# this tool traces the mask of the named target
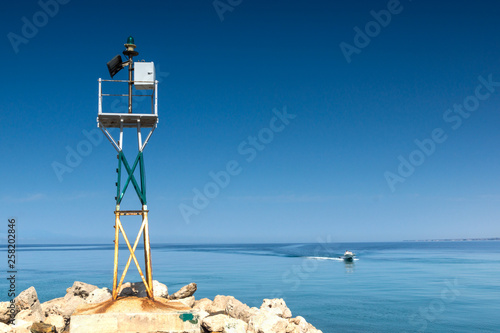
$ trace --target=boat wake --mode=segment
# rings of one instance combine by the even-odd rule
[[[320,257],[308,256],[310,257],[305,257],[305,258],[313,260],[323,260],[340,261],[344,261],[344,259],[339,257]],[[355,261],[356,261],[360,260],[357,258],[352,259]]]

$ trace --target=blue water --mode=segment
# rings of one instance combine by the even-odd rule
[[[259,307],[264,298],[283,297],[294,315],[301,315],[324,332],[500,332],[500,242],[496,241],[471,242],[327,243],[303,244],[202,245],[152,245],[153,277],[169,286],[170,293],[190,282],[198,283],[197,299],[207,297],[212,299],[217,294],[232,295],[251,306]],[[18,292],[34,285],[41,301],[63,296],[66,289],[76,280],[111,288],[114,247],[106,245],[32,245],[19,248],[17,254],[18,261],[17,288]],[[347,264],[337,258],[347,249],[354,251],[359,259]],[[126,281],[140,281],[139,275],[132,262]],[[1,301],[7,301],[7,280],[0,279]],[[127,259],[128,253],[124,247],[120,254],[121,268]]]

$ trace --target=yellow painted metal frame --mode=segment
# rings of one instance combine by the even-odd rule
[[[118,204],[115,211],[115,241],[114,266],[113,289],[112,294],[113,300],[116,300],[131,262],[133,260],[144,284],[149,298],[154,299],[152,275],[151,253],[149,236],[148,217],[147,205],[143,205],[143,209],[140,211],[121,211]],[[128,215],[142,215],[142,223],[134,243],[133,248],[131,245],[119,217]],[[118,284],[118,262],[119,240],[120,231],[130,252],[130,254]],[[145,277],[136,256],[135,253],[141,235],[143,235],[144,244],[145,266]]]

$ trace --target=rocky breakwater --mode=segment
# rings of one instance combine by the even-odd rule
[[[188,284],[169,296],[167,286],[154,280],[154,292],[155,298],[160,297],[166,299],[179,301],[196,312],[200,321],[201,332],[244,333],[322,333],[300,316],[294,317],[283,299],[264,299],[260,308],[250,307],[231,296],[217,295],[213,300],[206,298],[195,300],[194,294],[198,288],[195,283]],[[11,321],[10,302],[0,302],[0,333],[42,333],[46,332],[57,333],[70,332],[71,316],[80,305],[100,303],[111,299],[111,291],[107,288],[102,288],[78,281],[66,290],[66,295],[43,303],[39,302],[35,288],[31,287],[24,291],[15,298],[14,322]],[[129,283],[123,284],[118,297],[146,297],[146,291],[143,283]]]

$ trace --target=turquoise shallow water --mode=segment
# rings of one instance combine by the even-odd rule
[[[153,245],[153,278],[167,284],[171,292],[190,282],[198,283],[197,299],[204,297],[212,298],[218,294],[232,295],[251,306],[259,306],[264,298],[283,297],[294,315],[300,315],[325,332],[500,332],[500,241],[480,242],[450,242],[348,243],[217,245]],[[63,296],[73,281],[78,280],[104,287],[111,287],[113,258],[113,247],[109,245],[32,245],[18,248],[17,290],[21,291],[34,285],[41,301]],[[358,255],[358,260],[350,264],[337,259],[347,248]],[[1,300],[7,301],[7,281],[0,280]],[[141,280],[132,265],[126,280],[135,281]],[[120,257],[123,266],[128,254],[124,247]]]

